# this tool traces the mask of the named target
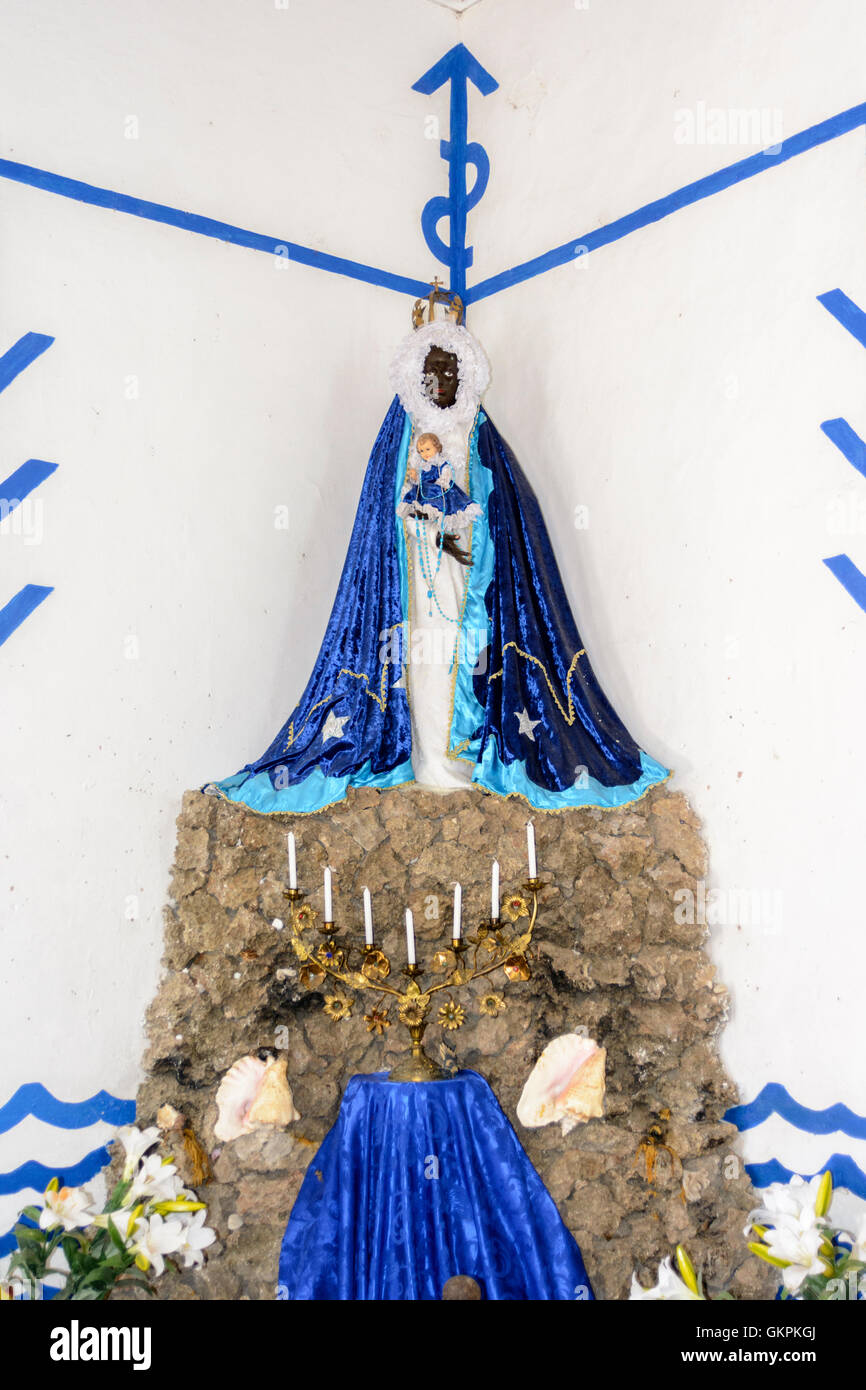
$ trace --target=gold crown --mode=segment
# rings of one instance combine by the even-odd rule
[[[464,314],[464,307],[462,299],[445,288],[444,284],[435,277],[431,283],[431,291],[426,300],[420,298],[415,301],[412,312],[413,327],[417,329],[425,323],[425,305],[427,309],[426,323],[435,322],[435,304],[446,304],[444,318],[458,324],[462,322]]]

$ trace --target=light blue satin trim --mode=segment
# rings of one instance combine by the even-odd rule
[[[558,792],[541,787],[528,779],[523,760],[505,764],[500,760],[495,740],[489,737],[480,761],[476,765],[473,782],[501,795],[520,794],[537,810],[559,810],[567,808],[590,806],[613,808],[635,801],[652,787],[665,781],[671,774],[647,754],[641,751],[642,775],[635,783],[608,787],[589,777],[586,786],[573,786]]]
[[[287,815],[310,814],[344,799],[350,786],[373,787],[383,789],[414,781],[411,759],[407,760],[390,771],[382,774],[372,774],[370,759],[358,772],[341,777],[327,777],[317,768],[299,784],[279,789],[274,788],[267,773],[262,771],[251,777],[242,772],[213,785],[228,801],[243,804],[258,812],[266,814],[282,813]]]
[[[474,693],[473,670],[481,653],[487,645],[489,625],[485,596],[494,574],[495,555],[488,522],[488,501],[493,488],[492,472],[480,462],[477,444],[478,430],[487,417],[479,410],[470,440],[467,490],[472,499],[482,506],[483,516],[472,528],[472,563],[467,597],[459,639],[459,664],[455,686],[452,721],[449,732],[449,752],[470,740],[458,756],[472,762],[476,762],[480,749],[480,735],[472,737],[484,724],[485,712]]]
[[[407,658],[406,641],[408,634],[408,620],[409,604],[408,591],[408,564],[404,525],[398,517],[395,529],[397,551],[400,574],[401,604],[403,619],[403,644],[402,649],[404,662]],[[412,433],[412,424],[410,416],[405,413],[404,426],[398,453],[395,474],[395,511],[401,500],[404,487],[410,441]]]

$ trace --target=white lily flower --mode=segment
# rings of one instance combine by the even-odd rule
[[[787,1184],[777,1183],[769,1185],[763,1192],[764,1204],[750,1213],[749,1224],[743,1233],[748,1237],[754,1224],[776,1227],[782,1225],[803,1231],[813,1228],[823,1220],[816,1214],[816,1205],[823,1175],[817,1175],[808,1182],[795,1174]]]
[[[769,1255],[776,1259],[787,1261],[787,1266],[780,1271],[785,1288],[790,1292],[797,1292],[806,1278],[815,1275],[827,1275],[827,1265],[819,1256],[820,1249],[826,1238],[821,1228],[815,1226],[797,1230],[793,1225],[768,1228],[763,1238]]]
[[[184,1238],[184,1231],[180,1221],[173,1218],[165,1219],[157,1213],[152,1216],[139,1220],[134,1229],[131,1250],[135,1252],[137,1265],[144,1269],[152,1266],[156,1275],[160,1276],[164,1270],[164,1255],[174,1253],[180,1249]]]
[[[155,1125],[140,1131],[136,1125],[119,1127],[116,1136],[123,1146],[126,1154],[126,1160],[122,1177],[122,1181],[128,1181],[139,1162],[147,1152],[160,1139],[160,1130]]]
[[[65,1230],[82,1229],[93,1223],[94,1214],[91,1207],[91,1196],[82,1188],[63,1187],[58,1189],[52,1185],[46,1191],[43,1198],[45,1205],[39,1216],[39,1225],[41,1229],[46,1230],[62,1225]]]
[[[656,1285],[646,1290],[638,1281],[636,1275],[632,1274],[632,1282],[628,1301],[650,1300],[655,1301],[702,1301],[699,1295],[690,1289],[673,1269],[671,1257],[669,1256],[661,1261]]]
[[[183,1242],[179,1248],[179,1253],[183,1254],[186,1268],[201,1267],[205,1261],[203,1251],[216,1240],[216,1232],[203,1224],[207,1214],[206,1209],[202,1209],[197,1212],[185,1223],[183,1233]]]
[[[159,1154],[151,1154],[142,1160],[124,1202],[126,1207],[133,1207],[143,1200],[165,1201],[174,1200],[182,1188],[182,1181],[177,1172],[177,1167],[171,1163],[164,1163]]]

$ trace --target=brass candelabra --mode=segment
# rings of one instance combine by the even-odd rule
[[[359,946],[338,942],[334,921],[318,921],[319,915],[304,899],[306,894],[297,888],[287,890],[293,951],[300,963],[300,981],[311,990],[332,979],[336,986],[334,993],[326,997],[325,1012],[337,1022],[349,1016],[357,993],[367,991],[381,996],[364,1016],[369,1031],[381,1037],[391,1024],[390,1009],[396,1006],[397,1020],[409,1030],[410,1052],[388,1073],[390,1081],[423,1082],[442,1079],[447,1075],[424,1051],[422,1041],[427,1026],[437,1022],[449,1031],[461,1027],[466,1014],[454,993],[475,980],[501,970],[512,983],[530,978],[529,954],[538,911],[538,896],[545,883],[537,877],[522,883],[522,890],[505,895],[500,904],[500,917],[483,920],[473,936],[452,936],[449,945],[436,950],[427,973],[416,963],[402,968],[407,983],[401,988],[387,982],[392,976],[392,962],[375,942]],[[499,995],[489,995],[488,1013],[497,1013],[506,1006]],[[431,1018],[433,995],[446,992],[450,997]],[[428,973],[444,978],[424,986],[419,982]],[[503,917],[511,925],[510,935],[503,925]],[[314,930],[320,941],[315,944]]]

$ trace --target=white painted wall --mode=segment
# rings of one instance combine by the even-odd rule
[[[5,967],[0,985],[0,1103],[31,1079],[70,1100],[100,1089],[134,1095],[145,1007],[155,987],[176,815],[182,790],[231,772],[264,749],[294,703],[313,663],[339,574],[369,447],[389,400],[385,366],[408,321],[409,299],[313,269],[273,266],[270,257],[0,180],[0,352],[30,329],[54,335],[57,342],[0,397],[0,479],[33,455],[60,468],[0,530],[0,605],[28,581],[57,588],[0,650],[0,920]],[[866,570],[866,484],[818,430],[821,421],[841,414],[866,435],[863,350],[815,300],[836,285],[866,306],[862,129],[580,260],[478,304],[470,318],[495,367],[487,404],[539,490],[585,642],[613,702],[641,743],[669,766],[703,818],[713,857],[709,889],[768,893],[775,920],[714,927],[714,952],[735,1002],[724,1057],[747,1099],[767,1080],[782,1081],[802,1104],[866,1107],[855,1039],[863,971],[859,801],[866,617],[820,562],[842,550]],[[460,38],[502,84],[490,98],[471,98],[470,131],[492,158],[491,186],[470,220],[474,281],[554,247],[754,151],[751,145],[676,142],[677,111],[707,107],[780,113],[784,136],[865,100],[866,11],[854,0],[653,0],[481,1],[460,19],[429,0],[269,0],[5,2],[0,60],[0,156],[425,279],[438,270],[420,236],[421,206],[445,187],[445,168],[424,119],[437,113],[447,134],[447,95],[414,95],[410,84]],[[69,1136],[30,1122],[0,1138],[0,1172],[34,1156],[49,1164],[70,1158]],[[748,1136],[749,1155],[807,1167],[817,1141],[777,1130]],[[852,532],[829,533],[829,506],[850,502]],[[21,1199],[0,1198],[0,1233]],[[280,504],[290,506],[289,534],[273,526]],[[576,506],[589,507],[589,529],[572,525]],[[103,1137],[82,1131],[79,1154]],[[831,1135],[822,1148],[855,1149]]]

